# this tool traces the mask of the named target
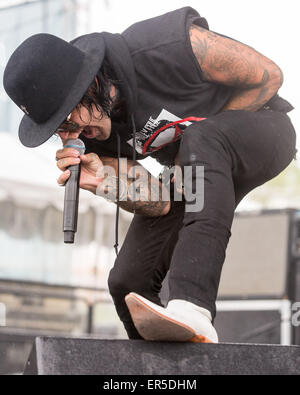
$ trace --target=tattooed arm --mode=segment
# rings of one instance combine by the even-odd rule
[[[135,203],[136,214],[152,217],[162,216],[168,214],[170,207],[170,200],[164,201],[162,197],[168,195],[167,190],[163,196],[163,185],[158,179],[153,176],[141,165],[130,160],[124,161],[124,163],[121,158],[120,175],[120,207],[127,211],[134,212],[134,199]],[[101,161],[105,167],[104,170],[104,180],[97,185],[96,194],[107,198],[109,196],[108,200],[116,202],[118,184],[117,177],[118,159],[109,157],[101,157]],[[133,192],[137,187],[138,191]],[[109,169],[109,175],[106,170]]]
[[[126,211],[133,212],[135,200],[136,213],[141,215],[153,217],[167,215],[170,209],[170,201],[169,192],[158,179],[153,176],[142,166],[138,163],[130,160],[120,158],[120,182],[118,183],[118,160],[115,158],[101,156],[101,158],[95,153],[91,153],[82,155],[78,158],[79,153],[70,148],[64,148],[56,151],[57,164],[58,168],[63,172],[60,176],[57,181],[59,185],[64,185],[70,176],[69,166],[76,164],[81,163],[80,188],[84,189],[103,197],[111,201],[115,202],[117,197],[118,185],[120,185],[120,206]]]
[[[221,36],[198,26],[192,25],[190,29],[190,36],[192,48],[201,68],[205,81],[222,84],[235,88],[233,95],[223,110],[238,110],[255,111],[259,109],[274,96],[282,84],[283,80],[283,74],[279,67],[273,62],[250,47],[239,42]]]

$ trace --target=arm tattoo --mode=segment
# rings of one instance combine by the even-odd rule
[[[231,99],[224,109],[242,109],[250,111],[254,111],[260,108],[277,92],[281,85],[283,76],[281,70],[272,61],[248,46],[232,39],[224,37],[208,30],[192,24],[190,31],[190,36],[192,49],[199,64],[202,72],[202,76],[205,81],[229,86],[233,88],[233,94]]]
[[[148,184],[147,188],[141,188],[139,192],[140,192],[139,200],[136,201],[136,214],[138,214],[150,217],[155,217],[163,215],[168,206],[170,202],[166,201],[158,200],[160,201],[151,201],[152,190],[153,192],[158,186],[159,190],[159,195],[161,200],[162,193],[162,187],[163,189],[162,183],[156,180],[158,184],[155,185],[155,180],[153,186],[153,177],[152,178],[149,173]],[[133,212],[134,206],[134,199],[132,193],[128,193],[127,197],[128,197],[126,201],[120,202],[120,206],[126,211]]]
[[[120,172],[120,183],[116,177],[118,162],[116,158],[101,158],[104,165],[113,168],[113,173],[116,175],[107,175],[102,183],[99,184],[97,190],[97,194],[107,199],[116,203],[118,186],[120,186],[120,207],[127,211],[132,212],[136,209],[136,214],[152,217],[160,216],[167,213],[170,202],[162,199],[163,194],[162,191],[164,187],[162,183],[156,178],[152,176],[147,170],[137,163],[135,163],[135,178],[133,179],[131,175],[131,170],[134,162],[127,160],[127,169],[124,169],[121,165]],[[152,200],[153,196],[157,196],[157,200]]]

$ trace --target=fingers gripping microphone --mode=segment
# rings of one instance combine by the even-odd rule
[[[79,195],[79,186],[81,165],[79,164],[77,165],[73,165],[68,168],[70,171],[70,176],[66,183],[65,188],[64,206],[63,221],[64,243],[74,243],[74,239],[77,228],[78,211]],[[85,146],[82,140],[78,139],[69,139],[65,144],[64,148],[72,148],[78,151],[82,156],[85,151]]]

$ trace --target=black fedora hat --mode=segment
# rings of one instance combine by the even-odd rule
[[[100,32],[81,36],[70,42],[65,41],[53,35],[42,33],[28,38],[17,48],[11,56],[6,66],[4,73],[3,85],[8,95],[21,109],[25,114],[21,121],[19,128],[19,136],[21,143],[27,147],[37,147],[46,141],[55,133],[57,129],[78,104],[101,67],[105,53],[105,42]]]

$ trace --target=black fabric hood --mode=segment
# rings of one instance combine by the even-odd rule
[[[134,66],[132,60],[132,58],[127,45],[124,39],[121,34],[115,34],[104,32],[100,34],[102,34],[106,45],[105,56],[115,72],[116,76],[120,80],[121,84],[121,88],[122,94],[125,98],[127,109],[129,116],[133,114],[136,108],[137,104],[137,84],[135,74]]]
[[[137,107],[137,85],[136,74],[131,54],[127,44],[125,40],[121,34],[114,34],[107,32],[103,32],[98,34],[104,40],[105,46],[105,57],[113,70],[116,77],[120,84],[120,88],[122,97],[125,101],[126,105],[127,115],[126,124],[121,124],[112,120],[112,132],[109,138],[105,141],[101,141],[94,139],[89,139],[82,135],[79,137],[84,141],[86,148],[86,153],[95,152],[106,156],[117,157],[117,136],[120,135],[121,139],[126,141],[131,137],[135,126],[131,124]],[[126,144],[122,148],[122,154],[128,157],[133,155],[132,147]]]

